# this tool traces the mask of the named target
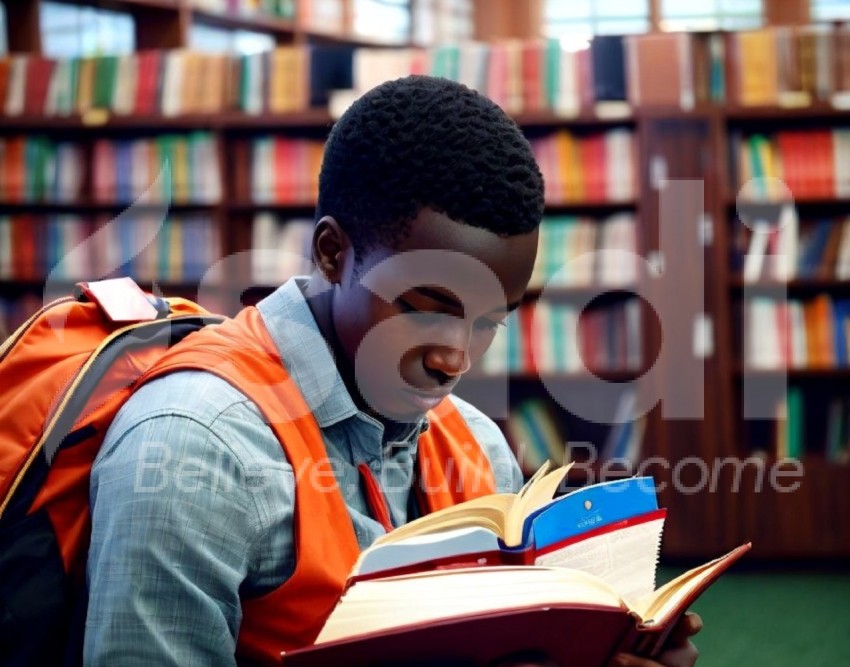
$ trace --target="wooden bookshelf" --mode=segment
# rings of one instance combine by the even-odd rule
[[[190,20],[198,24],[221,28],[245,30],[266,33],[274,36],[277,42],[285,42],[294,40],[296,35],[296,24],[295,20],[266,15],[259,12],[250,14],[220,13],[190,6],[189,13]]]
[[[630,199],[619,201],[598,201],[564,202],[546,202],[546,207],[547,213],[554,215],[562,214],[577,215],[602,216],[616,212],[638,208],[637,200]]]
[[[176,212],[207,211],[220,208],[220,204],[192,202],[153,203],[115,202],[99,202],[78,200],[73,202],[0,202],[0,211],[13,213],[23,211],[36,214],[63,212],[71,214],[104,212],[109,213],[119,213],[131,208],[137,212],[156,211],[162,211],[166,206],[168,210]]]
[[[767,379],[776,378],[783,375],[787,376],[789,380],[837,380],[845,381],[850,380],[850,368],[790,368],[760,369],[746,368],[742,366],[738,366],[734,369],[737,376],[745,376],[756,379],[762,378]]]
[[[736,291],[749,290],[759,293],[780,293],[786,291],[790,293],[807,292],[829,292],[833,291],[845,293],[850,289],[850,281],[826,278],[810,278],[794,279],[786,282],[761,280],[754,282],[748,282],[739,277],[735,277],[730,282],[730,289]]]
[[[758,106],[747,107],[733,106],[726,106],[722,112],[728,122],[744,125],[772,121],[782,123],[818,120],[839,121],[848,121],[848,110],[839,108],[827,102],[817,101],[805,106],[795,107]]]
[[[850,197],[821,197],[801,196],[795,198],[793,202],[783,201],[742,200],[740,204],[746,207],[754,213],[767,213],[778,210],[781,206],[793,203],[796,207],[812,209],[819,208],[832,208],[846,210],[850,209]],[[735,207],[739,205],[737,198],[733,195],[727,195],[725,204],[729,207]]]
[[[814,419],[821,438],[826,428],[825,412],[808,413],[814,404],[825,406],[834,399],[846,400],[850,367],[820,367],[757,369],[742,364],[743,337],[739,327],[743,294],[780,298],[786,295],[804,301],[824,294],[840,301],[850,296],[850,283],[827,276],[794,278],[785,282],[766,278],[748,283],[729,266],[733,235],[732,225],[740,224],[737,218],[737,182],[732,136],[768,135],[789,130],[810,131],[848,127],[848,112],[823,101],[799,108],[730,106],[718,111],[718,148],[722,153],[718,169],[726,184],[721,184],[722,200],[714,258],[717,277],[727,288],[719,290],[714,305],[725,335],[721,342],[724,352],[717,365],[719,395],[724,403],[723,430],[735,445],[736,456],[743,457],[753,453],[753,423],[742,418],[744,389],[760,391],[771,397],[787,385],[789,390],[799,391],[805,404],[803,422]],[[838,499],[850,480],[850,464],[825,459],[822,442],[812,441],[811,424],[805,426],[801,459],[783,464],[803,466],[799,488],[791,492],[778,491],[765,483],[759,489],[755,470],[747,470],[742,477],[739,491],[728,496],[726,513],[741,539],[752,539],[756,556],[768,559],[845,557],[850,554],[850,504]],[[850,211],[850,198],[843,196],[802,196],[794,197],[800,228],[828,216],[836,226]],[[742,201],[747,214],[774,219],[785,201]],[[775,451],[769,450],[764,458],[765,467],[780,465]],[[772,427],[777,430],[784,423],[773,419]]]
[[[630,110],[629,115],[608,117],[586,110],[574,116],[561,116],[548,111],[542,112],[526,112],[513,116],[518,125],[528,128],[546,127],[555,128],[567,126],[571,128],[604,128],[614,126],[634,126],[635,122],[634,110]]]
[[[73,4],[134,13],[152,10],[166,10],[175,12],[180,10],[182,0],[73,0]],[[70,4],[70,0],[65,1]]]

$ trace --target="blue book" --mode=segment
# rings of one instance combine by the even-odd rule
[[[846,300],[842,300],[833,302],[834,328],[835,334],[834,338],[836,367],[843,368],[848,366],[848,355],[845,323],[850,313],[850,301]]]
[[[526,519],[523,542],[527,545],[533,544],[538,551],[568,541],[585,533],[606,528],[623,521],[658,510],[654,481],[649,477],[634,477],[629,479],[611,481],[581,488],[557,499],[533,513]]]

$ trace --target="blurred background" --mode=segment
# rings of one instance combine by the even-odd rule
[[[2,0],[0,19],[0,340],[55,295],[67,293],[76,281],[130,274],[149,291],[193,298],[212,310],[231,315],[310,267],[308,251],[324,140],[336,119],[358,95],[383,81],[414,73],[451,77],[489,96],[511,115],[529,138],[546,181],[546,207],[538,260],[525,302],[459,390],[499,422],[527,474],[547,459],[576,461],[575,484],[639,472],[655,475],[668,513],[659,582],[751,539],[753,552],[696,605],[705,618],[700,665],[850,665],[850,126],[850,0]],[[601,249],[628,251],[633,259],[602,254],[576,258]]]

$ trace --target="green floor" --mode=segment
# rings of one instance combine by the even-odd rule
[[[694,640],[700,651],[699,667],[850,667],[850,570],[841,574],[833,568],[830,573],[741,570],[727,573],[707,591],[692,608],[702,616],[705,626],[703,630]],[[685,568],[663,567],[659,572],[659,584],[681,573]]]

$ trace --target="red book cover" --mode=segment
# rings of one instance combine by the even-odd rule
[[[135,113],[141,115],[149,115],[157,112],[157,97],[158,79],[160,71],[161,52],[153,50],[138,52],[138,74],[135,107]]]
[[[827,198],[834,197],[836,193],[835,174],[834,166],[835,164],[834,155],[833,134],[833,130],[821,130],[817,133],[819,137],[819,157],[821,181],[818,195]]]
[[[25,113],[31,115],[43,115],[48,87],[55,61],[42,57],[30,56],[27,63],[27,77],[24,102]]]
[[[730,106],[740,106],[740,55],[737,34],[734,32],[728,32],[723,35],[724,41],[724,49],[725,56],[723,65],[724,71],[726,104]]]
[[[606,181],[606,148],[604,135],[597,134],[582,139],[579,144],[581,160],[583,165],[585,176],[584,182],[585,192],[585,199],[589,202],[604,202],[607,196]]]
[[[147,81],[147,77],[149,77],[150,60],[149,51],[139,51],[137,54],[137,79],[133,111],[134,114],[144,114]]]
[[[543,57],[544,53],[540,44],[536,42],[525,42],[522,46],[522,79],[523,109],[528,112],[540,112],[543,108]]]
[[[406,664],[481,667],[494,664],[507,655],[518,654],[538,654],[554,660],[555,664],[573,667],[603,667],[614,653],[611,648],[623,644],[629,636],[634,622],[625,611],[607,608],[592,608],[548,607],[511,610],[459,619],[451,619],[393,631],[377,632],[364,638],[321,645],[305,652],[292,652],[283,656],[282,667],[326,667],[333,665],[352,667],[368,667]]]
[[[801,179],[805,185],[805,198],[819,197],[821,190],[823,168],[821,164],[821,153],[819,132],[797,132],[795,138],[796,152],[801,172]]]
[[[525,306],[520,309],[519,315],[521,332],[523,369],[525,372],[536,373],[537,369],[534,357],[533,350],[535,346],[533,340],[533,325],[532,327],[534,309],[530,306]]]
[[[289,204],[293,203],[292,161],[292,141],[285,138],[278,137],[273,139],[274,165],[273,173],[274,183],[273,198],[276,203]]]
[[[11,64],[10,60],[7,58],[0,58],[0,104],[5,104],[8,88],[9,72]]]
[[[428,68],[428,59],[425,49],[419,48],[411,49],[411,75],[426,75],[429,73]]]
[[[20,215],[13,218],[12,229],[12,244],[14,249],[13,258],[13,275],[22,280],[35,280],[37,276],[36,260],[37,256],[35,226],[36,222],[32,217]]]
[[[25,159],[26,141],[24,137],[19,136],[6,139],[3,172],[5,176],[5,199],[10,202],[18,202],[23,200],[27,176],[26,171]]]

